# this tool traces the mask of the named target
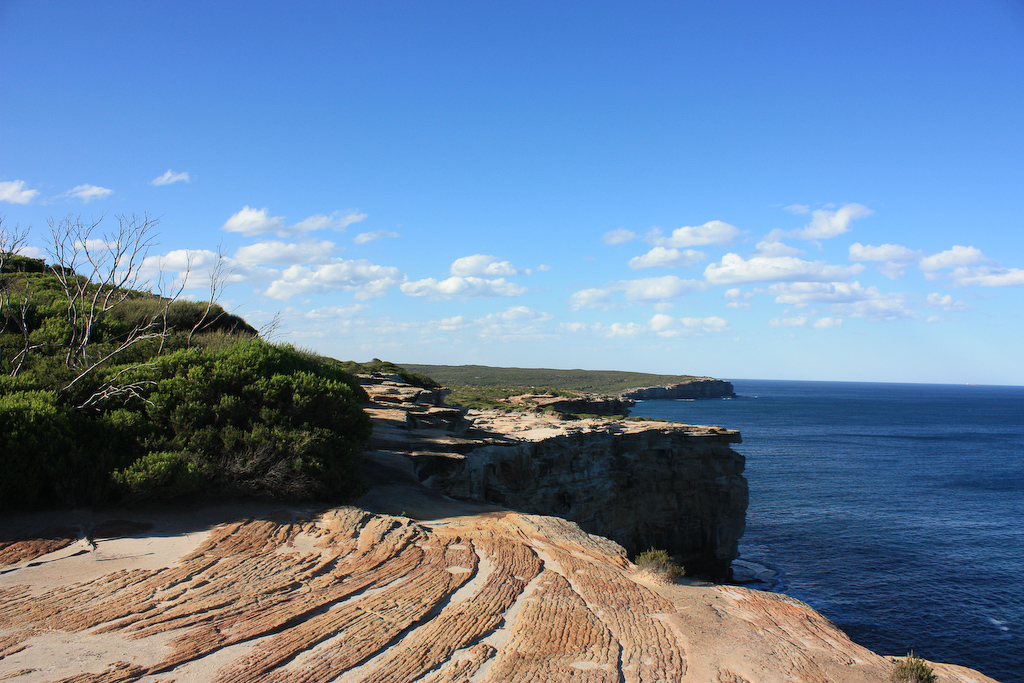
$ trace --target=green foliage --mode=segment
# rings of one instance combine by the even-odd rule
[[[665,580],[673,582],[685,575],[685,569],[673,560],[671,556],[664,550],[651,548],[637,556],[635,563],[639,568]]]
[[[912,651],[905,658],[896,662],[890,678],[893,683],[937,683],[938,678],[925,660],[914,656]]]
[[[508,386],[488,385],[482,386],[452,385],[450,394],[446,397],[446,401],[449,405],[460,406],[473,409],[491,409],[524,410],[530,409],[530,405],[515,405],[505,402],[509,397],[529,393],[546,394],[569,397],[577,396],[576,392],[544,387],[540,388],[525,388],[521,386]]]
[[[390,362],[375,358],[368,363],[360,363],[353,361],[333,361],[348,372],[354,374],[369,374],[376,373],[395,374],[399,376],[409,385],[430,389],[442,386],[433,379],[425,374],[414,372]]]
[[[93,360],[87,374],[69,359],[72,339],[83,332],[69,321],[69,299],[50,269],[43,273],[13,259],[7,261],[0,304],[0,510],[211,496],[343,500],[361,491],[355,475],[355,459],[371,433],[371,423],[361,406],[367,395],[339,362],[287,346],[277,346],[258,340],[252,327],[215,304],[167,300],[146,292],[124,290],[122,303],[97,316],[90,330],[88,353]],[[160,332],[125,345],[135,331],[155,323]],[[26,266],[8,278],[9,267]]]
[[[407,370],[428,375],[447,387],[463,386],[474,387],[518,387],[517,392],[550,390],[545,388],[553,388],[574,392],[585,392],[615,395],[636,387],[662,386],[694,380],[695,376],[683,375],[662,375],[617,371],[568,370],[539,368],[507,368],[472,365],[459,366],[404,364]]]

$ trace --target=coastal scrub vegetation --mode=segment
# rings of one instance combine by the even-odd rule
[[[440,365],[402,364],[407,370],[428,375],[442,384],[455,390],[459,387],[490,388],[515,388],[515,393],[540,393],[546,391],[560,391],[617,395],[635,388],[669,385],[689,382],[699,378],[689,375],[665,375],[620,371],[567,370],[539,368],[512,368],[471,365],[458,366]]]
[[[906,657],[896,662],[891,675],[891,681],[894,683],[937,683],[938,679],[933,670],[924,660],[915,656],[911,651]]]
[[[664,550],[652,548],[639,554],[634,562],[640,569],[669,582],[674,582],[685,575],[685,568],[681,566]]]
[[[154,220],[120,216],[112,233],[95,235],[99,223],[85,225],[73,218],[51,224],[50,263],[16,254],[28,231],[0,229],[0,510],[89,505],[201,496],[344,499],[361,490],[354,473],[354,459],[370,436],[371,424],[361,405],[367,396],[341,363],[286,345],[268,344],[249,324],[214,303],[183,300],[180,288],[169,293],[147,291],[140,278]],[[217,294],[222,270],[211,270],[211,294]]]

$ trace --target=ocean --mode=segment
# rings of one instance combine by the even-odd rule
[[[845,631],[853,640],[881,654],[907,654],[972,667],[1004,683],[1024,682],[1024,387],[747,380],[732,380],[738,398],[717,400],[646,401],[638,403],[631,414],[739,429],[744,442],[733,447],[745,456],[750,495],[746,532],[740,543],[741,560],[771,568],[767,579],[751,587],[775,590],[807,602]]]

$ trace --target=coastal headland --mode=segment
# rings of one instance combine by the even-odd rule
[[[709,447],[703,458],[725,458],[736,432],[666,423],[563,418],[548,412],[514,413],[455,410],[442,404],[443,392],[383,380],[367,387],[376,433],[363,467],[370,488],[354,507],[286,506],[251,503],[186,510],[159,508],[98,512],[58,512],[6,516],[0,546],[0,680],[37,682],[278,681],[665,681],[751,683],[785,681],[889,682],[894,661],[858,645],[810,607],[788,597],[685,577],[674,584],[638,569],[622,546],[560,516],[531,514],[487,499],[462,501],[423,485],[438,477],[437,458],[470,459],[478,448],[516,451],[515,458],[485,454],[495,466],[525,456],[552,465],[573,463],[571,444],[606,436],[628,443],[638,435],[673,432]],[[977,672],[945,664],[933,665],[941,683],[995,683]],[[570,457],[561,460],[544,449],[566,450]],[[528,485],[544,483],[540,473]]]

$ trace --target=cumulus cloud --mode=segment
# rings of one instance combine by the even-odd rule
[[[655,303],[674,299],[684,294],[707,289],[707,284],[696,280],[685,280],[672,275],[667,276],[612,282],[600,288],[588,288],[574,293],[569,300],[570,307],[576,310],[583,308],[600,308],[607,309],[613,307],[615,295],[620,292],[628,302]]]
[[[326,263],[331,260],[330,255],[335,246],[334,242],[309,240],[296,243],[287,243],[279,241],[267,241],[241,247],[237,251],[234,258],[240,263],[244,265],[270,264],[281,265]]]
[[[732,308],[749,308],[751,299],[753,298],[753,292],[748,292],[744,293],[740,288],[730,288],[724,292],[724,297],[727,301],[726,306]]]
[[[944,276],[937,271],[951,269],[947,276],[956,286],[973,286],[996,287],[1024,285],[1024,270],[1016,268],[1004,268],[996,260],[988,258],[978,249],[972,246],[956,245],[950,249],[921,259],[919,266],[925,273],[926,279],[935,280]]]
[[[953,268],[991,262],[991,260],[984,256],[981,250],[971,246],[955,245],[950,249],[922,258],[919,263],[919,267],[926,272],[949,268]]]
[[[864,300],[881,294],[876,287],[865,288],[858,282],[849,283],[839,282],[822,283],[806,282],[788,284],[776,284],[768,288],[769,293],[774,294],[776,303],[801,307],[817,304],[825,304],[846,303]]]
[[[473,321],[473,325],[479,327],[479,337],[486,339],[549,339],[554,335],[543,325],[553,319],[552,315],[524,306],[513,306],[504,311],[493,313]]]
[[[626,243],[636,239],[637,235],[632,231],[620,228],[615,230],[609,231],[604,234],[602,241],[606,244],[612,245]]]
[[[931,306],[938,307],[948,311],[964,311],[970,308],[967,304],[960,300],[956,300],[953,296],[948,294],[944,295],[937,293],[930,293],[926,299],[927,303]]]
[[[806,327],[809,318],[801,316],[800,317],[780,318],[774,318],[768,321],[767,325],[770,327]]]
[[[140,269],[141,276],[152,281],[162,280],[165,275],[172,275],[175,281],[169,286],[190,288],[208,286],[210,275],[218,266],[221,261],[229,268],[233,265],[232,261],[211,250],[199,249],[200,250],[180,249],[161,255],[145,256]],[[90,249],[107,247],[101,240],[88,240]]]
[[[719,220],[713,220],[699,226],[686,226],[675,229],[669,236],[663,236],[659,228],[652,229],[648,235],[648,241],[656,246],[681,248],[697,246],[714,245],[724,246],[736,239],[742,233],[739,229],[729,224]]]
[[[849,257],[850,261],[914,262],[920,260],[924,254],[919,250],[913,250],[904,246],[886,243],[878,246],[866,245],[857,242],[849,246]]]
[[[88,184],[84,184],[75,187],[61,195],[63,197],[75,198],[79,199],[84,203],[88,203],[96,199],[104,199],[114,192],[110,189]]]
[[[787,235],[803,239],[812,240],[827,239],[835,237],[848,231],[850,223],[853,219],[871,215],[873,211],[862,205],[855,203],[850,203],[834,211],[819,209],[811,212],[812,219],[803,229],[789,233]]]
[[[508,261],[502,261],[494,256],[477,254],[456,259],[452,264],[450,271],[451,275],[459,277],[496,277],[516,275],[521,272]]]
[[[659,247],[653,248],[644,255],[632,258],[628,264],[630,268],[635,269],[659,267],[674,267],[693,264],[708,258],[706,253],[691,249],[681,251],[676,248]]]
[[[645,327],[637,323],[629,322],[631,323],[616,323],[606,326],[602,326],[601,331],[602,335],[609,338],[622,337],[630,338],[638,335],[645,331]]]
[[[178,182],[190,182],[190,175],[186,172],[175,173],[169,168],[165,173],[150,181],[150,185],[159,186],[171,184]]]
[[[823,317],[817,320],[813,323],[813,327],[817,329],[825,329],[829,328],[842,327],[843,323],[843,318]]]
[[[399,233],[382,229],[376,231],[360,233],[353,238],[353,243],[360,245],[384,238],[399,238]]]
[[[996,287],[1024,285],[1024,270],[1015,268],[1007,268],[983,266],[973,268],[955,268],[950,275],[951,281],[960,286],[967,286],[971,285],[989,287]]]
[[[810,212],[810,205],[793,204],[785,207],[784,206],[784,210],[788,212],[800,215],[801,214],[805,214]]]
[[[472,298],[514,297],[526,293],[527,288],[507,281],[503,278],[491,279],[469,276],[453,276],[441,281],[431,278],[401,284],[401,291],[408,296],[421,297],[437,300],[450,299],[458,297]]]
[[[648,323],[649,329],[660,336],[667,337],[673,337],[683,335],[701,335],[713,333],[719,333],[728,331],[728,321],[718,316],[698,317],[687,317],[677,318],[659,312],[653,316]]]
[[[25,181],[19,180],[0,182],[0,201],[17,204],[28,204],[33,198],[39,194],[39,190],[24,189]]]
[[[612,307],[615,290],[610,288],[587,288],[576,292],[569,297],[569,304],[572,309],[577,310],[585,308],[593,308],[606,309]]]
[[[914,313],[908,303],[906,295],[899,293],[883,293],[876,287],[864,287],[857,282],[809,283],[776,284],[768,288],[769,292],[776,295],[775,302],[800,308],[819,305],[828,305],[836,316],[865,318],[875,322],[900,320],[913,317]],[[832,324],[823,322],[822,326]]]
[[[847,280],[865,270],[863,265],[843,266],[830,265],[822,261],[812,262],[789,256],[768,257],[756,256],[746,260],[736,253],[727,253],[718,264],[713,263],[708,265],[704,272],[705,277],[710,284],[725,285],[761,282],[825,282]]]
[[[849,247],[849,260],[861,262],[867,261],[872,262],[881,262],[879,269],[882,274],[891,279],[898,279],[904,275],[907,267],[912,263],[920,260],[923,256],[923,251],[910,249],[904,246],[886,243],[878,246],[866,245],[856,242]]]
[[[268,233],[274,233],[281,238],[300,233],[329,229],[340,231],[349,225],[367,218],[365,213],[335,211],[328,215],[314,215],[292,225],[287,225],[283,216],[269,216],[268,208],[254,209],[246,205],[243,209],[231,216],[220,229],[229,232],[241,233],[246,236],[251,236]]]
[[[384,295],[390,288],[405,282],[406,277],[398,268],[376,265],[364,259],[356,260],[336,259],[329,263],[312,267],[301,265],[293,265],[284,270],[279,278],[272,282],[263,295],[276,299],[285,300],[297,295],[338,291],[354,292],[355,298],[364,300]]]
[[[804,251],[788,245],[777,239],[767,238],[757,243],[755,255],[767,257],[800,256]]]

